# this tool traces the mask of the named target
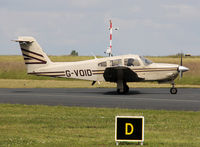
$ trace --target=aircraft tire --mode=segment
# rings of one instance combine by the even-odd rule
[[[117,93],[120,94],[125,94],[127,92],[123,90],[124,91],[120,91],[120,89],[117,89]]]
[[[123,92],[124,94],[129,92],[129,88],[127,84],[125,83],[124,82],[124,87]]]
[[[170,91],[171,94],[177,94],[177,88],[171,88]]]
[[[124,86],[124,93],[128,93],[129,92],[129,88],[127,84]]]
[[[120,94],[125,94],[129,92],[129,88],[127,84],[124,84],[124,86],[123,91],[120,91],[120,89],[117,89],[117,93]]]
[[[117,89],[117,93],[120,94],[121,94],[120,89]]]

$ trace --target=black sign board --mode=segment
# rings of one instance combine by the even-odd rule
[[[118,141],[128,141],[143,142],[144,140],[144,117],[142,116],[116,116],[115,121],[115,140]]]

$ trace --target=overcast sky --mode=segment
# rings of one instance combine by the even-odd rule
[[[45,52],[49,55],[64,55],[68,54],[73,50],[77,50],[80,55],[104,55],[104,52],[109,45],[109,19],[113,20],[113,26],[120,27],[119,31],[113,31],[113,55],[128,54],[153,55],[168,55],[175,54],[179,52],[189,53],[193,55],[200,55],[200,0],[122,0],[36,0],[32,1],[28,0],[0,0],[0,55],[10,54],[19,55],[21,54],[18,44],[10,41],[10,40],[15,39],[19,36],[34,36]]]

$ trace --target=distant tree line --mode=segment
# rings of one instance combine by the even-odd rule
[[[76,50],[72,50],[70,54],[72,56],[78,56],[78,52]]]

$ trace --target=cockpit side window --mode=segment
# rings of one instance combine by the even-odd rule
[[[98,66],[101,67],[106,67],[107,65],[107,63],[105,62],[102,62],[98,63]]]
[[[152,64],[152,61],[151,61],[147,59],[142,56],[140,56],[140,58],[144,64],[144,65],[148,66],[146,65]]]
[[[127,66],[140,66],[140,64],[138,60],[133,58],[128,58],[124,59],[124,65]]]
[[[110,62],[112,67],[113,66],[118,66],[122,65],[122,60],[120,59],[115,59],[117,60],[111,60]]]

